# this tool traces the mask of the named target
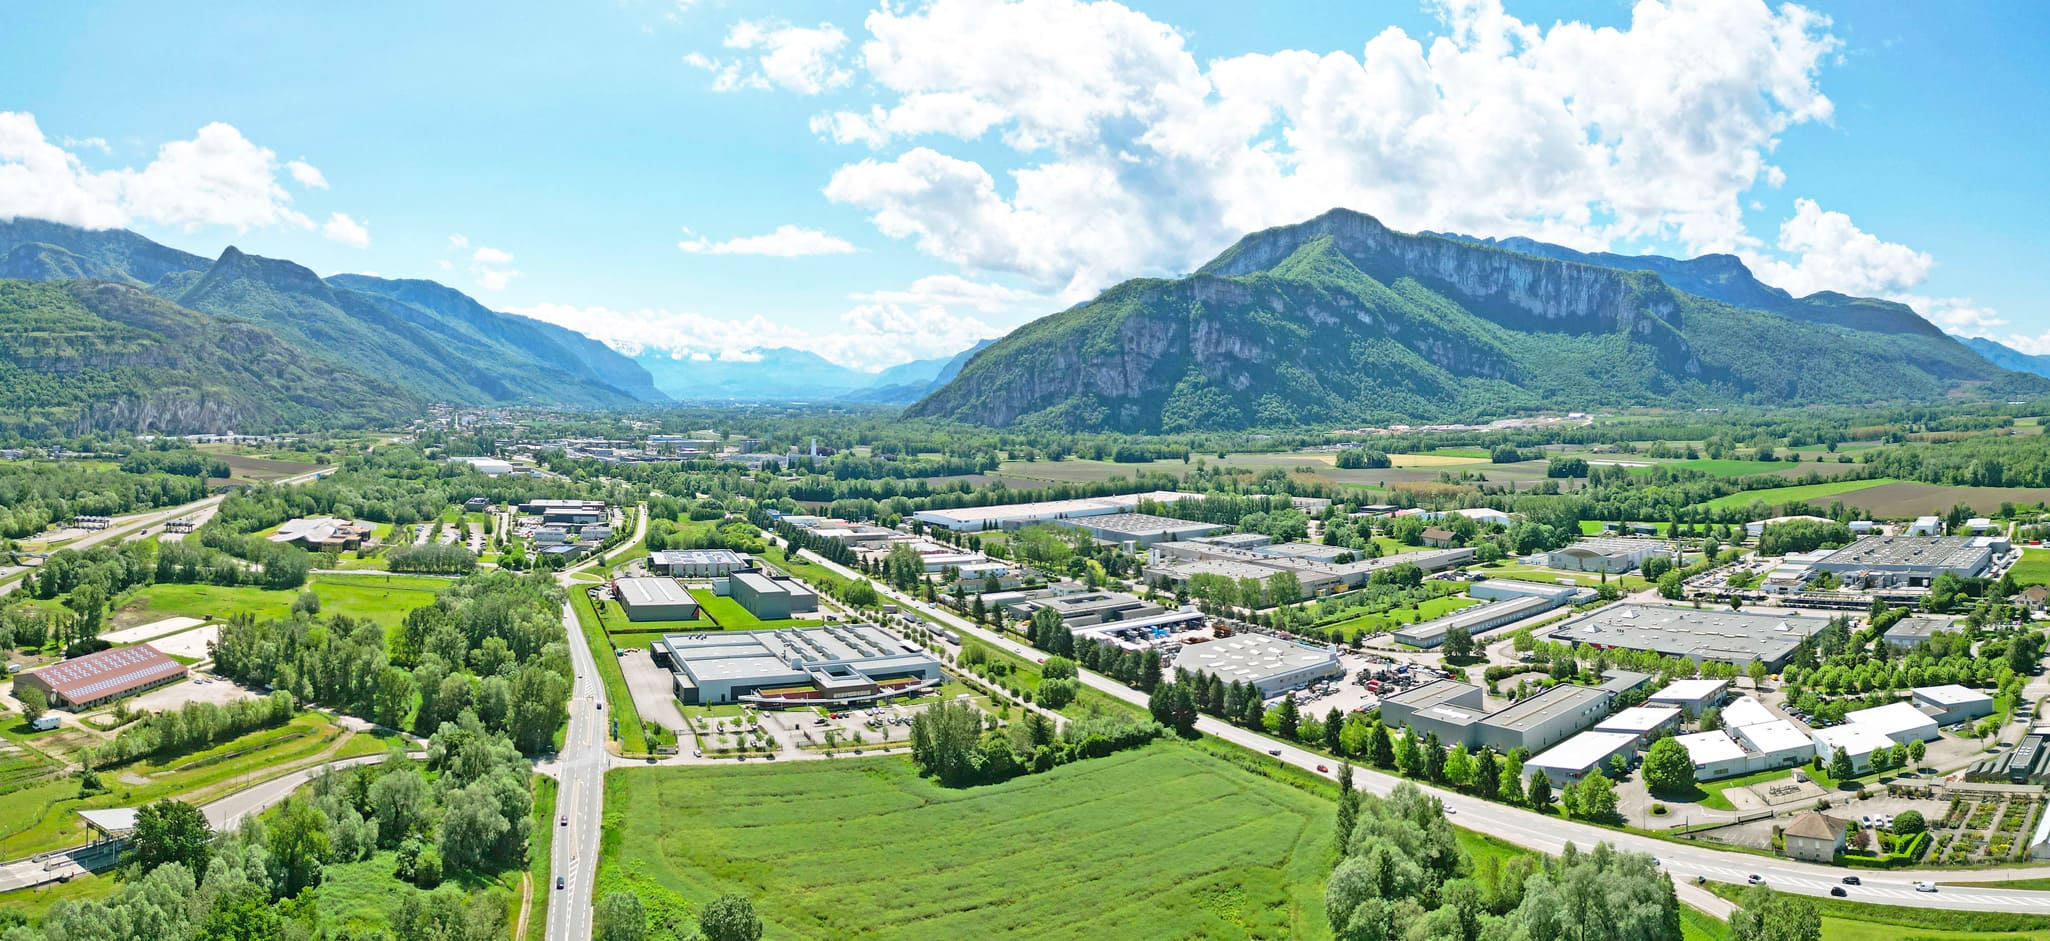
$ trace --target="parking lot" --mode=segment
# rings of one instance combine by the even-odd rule
[[[655,664],[649,651],[643,646],[623,649],[618,662],[639,715],[645,720],[654,722],[673,731],[684,731],[686,724],[674,694],[673,678],[669,670]]]
[[[240,700],[257,698],[260,694],[249,688],[221,679],[196,675],[191,679],[148,691],[123,701],[123,705],[132,711],[158,712],[178,709],[190,702],[207,702],[223,705]]]

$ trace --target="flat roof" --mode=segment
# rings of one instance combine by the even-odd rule
[[[657,564],[703,564],[707,563],[748,564],[749,560],[744,556],[730,549],[720,548],[703,548],[699,549],[661,550],[650,553],[650,560]]]
[[[1612,696],[1608,691],[1597,688],[1570,684],[1560,684],[1509,706],[1489,716],[1490,726],[1521,731],[1550,720],[1562,713],[1585,707],[1592,701],[1598,699],[1605,702]]]
[[[1666,706],[1638,706],[1621,710],[1596,724],[1594,730],[1602,732],[1621,732],[1639,734],[1652,731],[1670,722],[1676,722],[1682,714],[1678,707]]]
[[[986,523],[1041,518],[1049,520],[1069,516],[1102,516],[1135,509],[1141,502],[1170,503],[1202,496],[1198,494],[1169,491],[1153,491],[1144,493],[1027,503],[932,509],[915,512],[913,517],[929,522],[963,524]]]
[[[730,578],[760,594],[784,594],[785,590],[780,583],[759,572],[750,571],[734,572]]]
[[[1384,698],[1384,702],[1395,703],[1421,709],[1460,697],[1470,692],[1479,693],[1480,687],[1452,680],[1437,680],[1429,683],[1411,688]]]
[[[1595,767],[1613,755],[1634,747],[1637,738],[1633,734],[1602,731],[1589,731],[1580,733],[1527,760],[1523,766],[1578,771]]]
[[[1186,520],[1132,512],[1078,518],[1071,523],[1089,529],[1138,536],[1193,532],[1214,532],[1229,528],[1221,524]]]
[[[1577,551],[1610,557],[1627,555],[1642,551],[1671,551],[1671,545],[1659,539],[1623,537],[1583,537],[1555,551]]]
[[[1934,726],[1936,720],[1908,702],[1894,702],[1887,705],[1852,711],[1845,714],[1845,719],[1850,725],[1868,727],[1887,735],[1891,735]]]
[[[675,579],[656,577],[619,578],[614,584],[621,603],[631,605],[671,605],[680,604],[697,605],[695,600]]]
[[[1326,665],[1338,667],[1338,657],[1330,650],[1256,634],[1237,634],[1231,637],[1183,647],[1174,662],[1177,669],[1212,673],[1228,683],[1234,681],[1256,682],[1278,676]],[[1116,627],[1118,622],[1112,622],[1101,627]]]
[[[1883,636],[1890,639],[1900,639],[1911,638],[1926,639],[1938,633],[1960,631],[1958,623],[1948,618],[1917,616],[1904,618],[1883,632]]]
[[[1552,638],[1570,643],[1653,651],[1670,656],[1723,661],[1777,660],[1786,656],[1804,639],[1825,628],[1828,618],[1647,604],[1619,604],[1603,608],[1568,622],[1554,631]]]
[[[1755,698],[1748,696],[1744,696],[1730,702],[1721,709],[1720,715],[1723,725],[1730,728],[1761,724],[1780,720],[1780,716],[1773,713]]]
[[[1914,695],[1948,707],[1969,703],[1990,702],[1992,698],[1985,693],[1956,684],[1947,684],[1936,686],[1916,688],[1911,691]]]
[[[1728,681],[1713,679],[1688,679],[1675,681],[1650,695],[1649,701],[1695,702],[1710,698],[1728,687]]]
[[[1749,743],[1758,753],[1771,754],[1790,750],[1813,749],[1813,742],[1808,731],[1789,720],[1776,720],[1738,728],[1737,734]]]
[[[1811,738],[1827,748],[1832,756],[1835,750],[1841,749],[1851,756],[1863,755],[1882,748],[1891,749],[1895,743],[1887,734],[1872,726],[1854,722],[1843,725],[1816,730],[1811,733]]]
[[[1902,536],[1871,536],[1859,539],[1821,559],[1816,565],[1834,570],[1853,569],[1968,569],[1976,567],[1991,552],[1986,546],[1973,546],[1971,536]]]
[[[833,666],[850,666],[860,671],[899,672],[938,663],[914,646],[872,625],[856,624],[809,628],[665,634],[660,643],[668,648],[679,669],[701,684],[707,680],[771,682],[808,681],[810,671]]]
[[[1745,749],[1727,733],[1721,730],[1710,731],[1678,736],[1674,738],[1687,750],[1690,758],[1697,767],[1724,761],[1741,760],[1747,756]]]

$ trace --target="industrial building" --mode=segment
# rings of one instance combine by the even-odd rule
[[[1063,521],[1135,512],[1142,502],[1172,504],[1182,500],[1200,498],[1200,494],[1165,491],[1019,504],[925,510],[913,513],[913,518],[928,525],[958,531],[1009,530],[1036,523]]]
[[[1240,634],[1182,648],[1175,660],[1175,669],[1184,673],[1213,675],[1228,685],[1237,682],[1249,683],[1258,688],[1263,698],[1272,698],[1321,680],[1343,677],[1344,669],[1336,653],[1328,648],[1292,642],[1257,634]]]
[[[1730,730],[1734,736],[1746,749],[1752,763],[1750,770],[1754,771],[1799,765],[1810,760],[1815,755],[1813,742],[1806,729],[1789,720],[1779,719],[1774,721],[1736,727]]]
[[[335,552],[358,549],[372,536],[374,529],[371,524],[338,518],[300,518],[281,523],[267,539],[272,542],[300,546],[312,552]]]
[[[1120,545],[1143,548],[1162,542],[1169,542],[1207,536],[1229,530],[1226,525],[1177,519],[1133,512],[1067,519],[1066,524],[1083,529],[1096,539]]]
[[[1455,627],[1464,629],[1470,637],[1479,637],[1487,632],[1556,608],[1561,603],[1556,599],[1538,596],[1523,596],[1463,609],[1431,620],[1405,625],[1393,633],[1393,639],[1398,643],[1425,649],[1435,648],[1443,644],[1448,631]]]
[[[1809,735],[1814,744],[1815,754],[1827,764],[1839,750],[1846,753],[1855,771],[1860,774],[1870,771],[1871,755],[1876,751],[1892,749],[1896,742],[1876,727],[1851,722],[1834,727],[1814,730]]]
[[[1766,723],[1781,720],[1782,717],[1774,713],[1753,697],[1743,696],[1732,701],[1722,709],[1720,714],[1721,724],[1726,728],[1732,728]]]
[[[612,583],[614,595],[629,621],[669,621],[692,620],[698,616],[698,603],[676,580],[665,577],[618,578]]]
[[[1246,533],[1232,533],[1197,538],[1190,541],[1227,548],[1252,549],[1273,544],[1273,538],[1265,534],[1248,532]]]
[[[648,565],[651,570],[660,570],[672,577],[689,578],[705,578],[724,577],[753,567],[753,561],[749,557],[729,549],[717,548],[713,549],[661,550],[649,553]]]
[[[1526,760],[1522,769],[1525,780],[1538,773],[1544,773],[1554,787],[1563,787],[1579,781],[1592,771],[1608,768],[1612,758],[1622,756],[1626,762],[1634,755],[1640,743],[1634,735],[1596,730],[1580,733],[1549,749]]]
[[[494,458],[484,457],[454,457],[448,459],[452,463],[464,463],[481,473],[494,477],[504,475],[513,471],[513,465],[506,461]]]
[[[746,610],[757,618],[766,621],[789,619],[796,614],[817,611],[817,597],[811,590],[792,580],[771,578],[758,572],[743,571],[734,573],[727,578],[730,596]]]
[[[1679,726],[1683,713],[1677,706],[1639,706],[1620,710],[1596,723],[1594,727],[1594,732],[1626,734],[1633,737],[1636,746],[1641,747],[1650,740]]]
[[[1920,616],[1904,617],[1885,631],[1882,636],[1884,641],[1897,649],[1910,650],[1920,645],[1939,633],[1959,631],[1956,622],[1947,618]]]
[[[1979,577],[1989,570],[2000,542],[1987,537],[1939,536],[1869,536],[1835,551],[1815,563],[1816,569],[1833,573],[1848,587],[1871,588],[1926,587],[1939,575],[1947,572],[1966,577]]]
[[[1984,693],[1955,684],[1915,688],[1910,694],[1916,707],[1939,725],[1948,725],[1990,715],[1993,711],[1993,699]]]
[[[1704,732],[1677,736],[1675,740],[1685,748],[1694,767],[1696,781],[1707,781],[1750,773],[1754,770],[1743,747],[1724,730],[1712,730]]]
[[[49,706],[77,710],[86,709],[182,680],[188,672],[185,666],[146,643],[109,649],[66,660],[41,669],[23,672],[15,676],[16,696],[25,687],[43,691]]]
[[[1592,600],[1597,595],[1593,589],[1574,584],[1552,584],[1511,579],[1490,578],[1470,584],[1467,592],[1469,596],[1485,600],[1500,601],[1529,596],[1553,598],[1559,605],[1583,603]]]
[[[1563,570],[1612,574],[1622,574],[1639,568],[1644,560],[1659,554],[1672,555],[1672,546],[1660,540],[1624,537],[1592,537],[1578,540],[1566,546],[1546,553],[1547,567]]]
[[[1250,551],[1260,555],[1272,556],[1335,564],[1341,559],[1357,555],[1353,550],[1340,546],[1303,542],[1287,542],[1266,545],[1254,548]]]
[[[1080,593],[1033,598],[1022,598],[1002,604],[1006,615],[1016,620],[1026,620],[1042,609],[1050,609],[1056,612],[1071,631],[1097,624],[1148,618],[1168,612],[1166,607],[1127,593],[1110,591],[1087,591]]]
[[[1235,579],[1248,578],[1262,581],[1281,571],[1293,572],[1306,595],[1362,585],[1376,572],[1407,562],[1427,573],[1454,568],[1473,559],[1471,547],[1405,553],[1341,563],[1321,561],[1298,554],[1276,553],[1272,545],[1240,550],[1211,540],[1160,543],[1149,548],[1145,576],[1178,585],[1199,574],[1212,574]],[[1320,550],[1332,550],[1336,547],[1315,547]]]
[[[1742,666],[1761,660],[1769,670],[1778,671],[1802,640],[1825,628],[1828,618],[1639,604],[1614,604],[1567,622],[1553,632],[1550,639],[1571,644],[1587,643],[1595,647],[1653,651],[1663,655],[1701,662],[1727,662]]]
[[[1381,721],[1392,726],[1407,726],[1420,735],[1435,732],[1446,745],[1464,744],[1471,748],[1487,746],[1505,754],[1517,746],[1538,752],[1591,726],[1606,715],[1614,694],[1610,690],[1567,684],[1558,685],[1492,713],[1483,713],[1484,698],[1480,687],[1443,679],[1384,699],[1381,706]]]
[[[1940,737],[1937,720],[1909,702],[1895,702],[1882,706],[1852,711],[1844,714],[1847,725],[1868,728],[1885,736],[1893,742],[1903,744],[1918,740],[1926,742]]]
[[[773,706],[828,704],[840,706],[936,687],[944,681],[940,663],[916,645],[893,636],[876,627],[866,624],[797,629],[669,634],[650,644],[655,663],[670,669],[676,697],[687,706],[742,702]]]
[[[1722,704],[1728,688],[1728,681],[1709,679],[1690,679],[1675,681],[1649,695],[1646,703],[1654,705],[1668,705],[1678,707],[1690,718],[1699,717],[1705,709]]]

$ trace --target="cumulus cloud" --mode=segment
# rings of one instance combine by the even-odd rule
[[[1795,200],[1795,213],[1780,225],[1774,253],[1761,249],[1743,252],[1744,259],[1760,279],[1799,296],[1821,291],[1886,298],[1908,305],[1941,328],[1956,334],[1990,337],[2009,323],[1995,310],[1968,297],[1932,297],[1913,291],[1926,280],[1936,263],[1930,255],[1899,243],[1889,242],[1858,227],[1847,214],[1823,209],[1815,200],[1802,198]]]
[[[684,56],[684,63],[712,73],[714,91],[783,89],[812,96],[850,83],[854,75],[842,64],[840,54],[848,40],[844,32],[827,22],[815,28],[796,27],[784,23],[741,20],[733,25],[721,45],[739,54],[714,58],[697,52]]]
[[[760,349],[789,348],[810,351],[840,365],[871,371],[918,359],[950,355],[1006,331],[982,318],[1038,300],[1033,294],[945,275],[922,278],[905,290],[861,293],[850,296],[856,303],[838,316],[837,330],[799,327],[754,316],[721,317],[690,311],[548,304],[511,308],[511,312],[567,327],[598,339],[631,356],[651,349],[681,359],[755,361]],[[975,313],[956,312],[957,306]]]
[[[319,169],[302,160],[289,161],[285,166],[294,180],[302,186],[311,189],[327,190],[330,186],[324,175]]]
[[[1830,118],[1832,105],[1815,84],[1818,70],[1838,47],[1827,19],[1792,4],[1772,8],[1757,0],[1639,0],[1627,28],[1526,24],[1505,13],[1497,0],[1454,0],[1440,10],[1445,33],[1424,39],[1391,27],[1351,51],[1284,50],[1199,62],[1175,28],[1114,2],[938,0],[920,6],[885,6],[867,16],[859,59],[881,100],[813,118],[812,130],[831,141],[905,150],[849,164],[832,176],[827,197],[868,211],[880,231],[971,270],[1017,274],[1073,300],[1127,276],[1188,271],[1239,233],[1306,218],[1336,205],[1367,210],[1394,226],[1529,235],[1589,248],[1657,242],[1706,251],[1749,246],[1741,217],[1745,191],[1784,179],[1768,158],[1785,128]],[[1019,158],[1009,171],[946,153],[944,139],[978,139],[992,133]]]
[[[104,154],[112,154],[112,148],[104,138],[96,136],[81,138],[67,137],[60,138],[63,147],[74,150],[85,149],[97,150]]]
[[[203,226],[225,226],[239,230],[282,225],[311,230],[317,225],[294,207],[279,178],[286,174],[309,189],[327,187],[318,170],[301,161],[280,162],[274,151],[252,143],[233,125],[217,122],[200,127],[191,139],[162,143],[149,163],[138,169],[95,170],[70,151],[46,138],[31,113],[0,111],[0,218],[32,217],[97,229],[122,227],[142,222],[193,230]],[[66,146],[106,150],[104,141],[93,138],[80,141],[66,139]]]
[[[346,214],[335,211],[321,228],[322,234],[328,239],[359,248],[369,247],[371,239],[367,227]]]
[[[455,272],[460,269],[471,277],[476,287],[485,291],[500,291],[522,273],[512,267],[514,255],[506,250],[484,245],[474,245],[465,234],[450,234],[447,239],[451,256],[438,259],[435,264],[443,271]]]
[[[678,242],[678,248],[686,253],[724,255],[755,255],[777,257],[791,257],[854,253],[857,249],[851,243],[822,231],[785,224],[764,235],[732,238],[718,243],[698,236]]]

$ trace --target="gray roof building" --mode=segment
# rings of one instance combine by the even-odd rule
[[[1989,542],[1961,536],[1868,536],[1833,552],[1813,564],[1816,569],[1835,573],[1848,583],[1863,587],[1926,587],[1937,575],[1948,572],[1967,577],[1982,576],[1991,566],[1995,547]]]
[[[1822,630],[1828,618],[1638,604],[1620,604],[1602,608],[1567,622],[1552,633],[1552,640],[1575,644],[1586,643],[1597,647],[1649,651],[1698,662],[1717,661],[1746,665],[1754,660],[1764,661],[1769,669],[1777,670],[1802,640]]]
[[[1083,529],[1097,539],[1113,543],[1147,547],[1155,544],[1212,535],[1231,528],[1221,524],[1191,521],[1134,512],[1096,516],[1088,516],[1063,520],[1065,524]]]
[[[1342,677],[1345,673],[1337,655],[1331,649],[1286,641],[1260,634],[1241,634],[1183,647],[1173,664],[1178,671],[1214,675],[1228,685],[1234,682],[1247,682],[1257,687],[1264,698],[1271,698],[1321,679]]]
[[[650,645],[657,664],[671,668],[675,694],[685,705],[748,702],[766,705],[849,704],[933,687],[944,681],[940,664],[917,646],[868,624],[794,629],[668,634]]]

